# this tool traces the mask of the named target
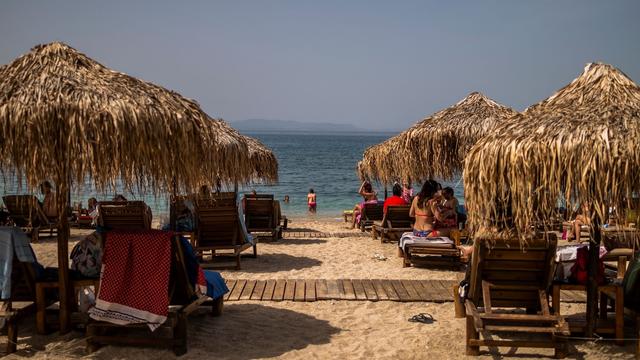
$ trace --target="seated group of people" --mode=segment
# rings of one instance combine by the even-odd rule
[[[433,180],[426,180],[417,196],[413,196],[413,190],[408,181],[402,185],[395,183],[392,189],[392,195],[383,201],[383,212],[386,213],[389,206],[407,205],[411,203],[410,214],[415,220],[413,228],[416,235],[433,237],[448,236],[450,229],[457,228],[459,219],[459,215],[457,211],[459,204],[451,187],[442,188],[441,184]],[[358,192],[363,198],[363,202],[355,205],[353,212],[352,229],[360,220],[362,210],[366,204],[379,202],[377,195],[370,182],[364,181]]]

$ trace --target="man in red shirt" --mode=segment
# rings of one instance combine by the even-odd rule
[[[386,214],[388,206],[402,205],[406,205],[407,203],[402,197],[402,187],[397,183],[393,185],[392,193],[393,195],[385,200],[383,207],[383,210],[385,214]]]

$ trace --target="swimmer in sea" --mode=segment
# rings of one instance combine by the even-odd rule
[[[316,211],[316,195],[313,188],[311,188],[307,196],[308,204],[308,209],[310,213],[315,213]]]

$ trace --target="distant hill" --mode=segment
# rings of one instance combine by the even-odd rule
[[[367,132],[367,130],[347,124],[323,123],[308,123],[295,121],[285,120],[253,119],[249,119],[245,120],[230,122],[231,126],[242,132],[326,132]]]

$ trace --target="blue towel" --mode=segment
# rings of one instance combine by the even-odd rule
[[[229,290],[225,283],[225,282],[220,273],[215,271],[205,270],[204,272],[207,283],[207,296],[212,297],[210,298],[216,299],[226,294]]]
[[[187,269],[190,284],[195,287],[197,280],[198,272],[200,267],[192,247],[188,240],[184,237],[180,237],[182,248],[185,255],[185,265]],[[215,299],[223,295],[229,291],[220,273],[213,271],[204,271],[205,278],[207,282],[207,296]]]
[[[20,262],[36,263],[35,256],[29,242],[29,238],[22,232],[20,228],[14,227],[6,227],[0,227],[0,299],[4,300],[11,298],[11,282],[14,253]]]

